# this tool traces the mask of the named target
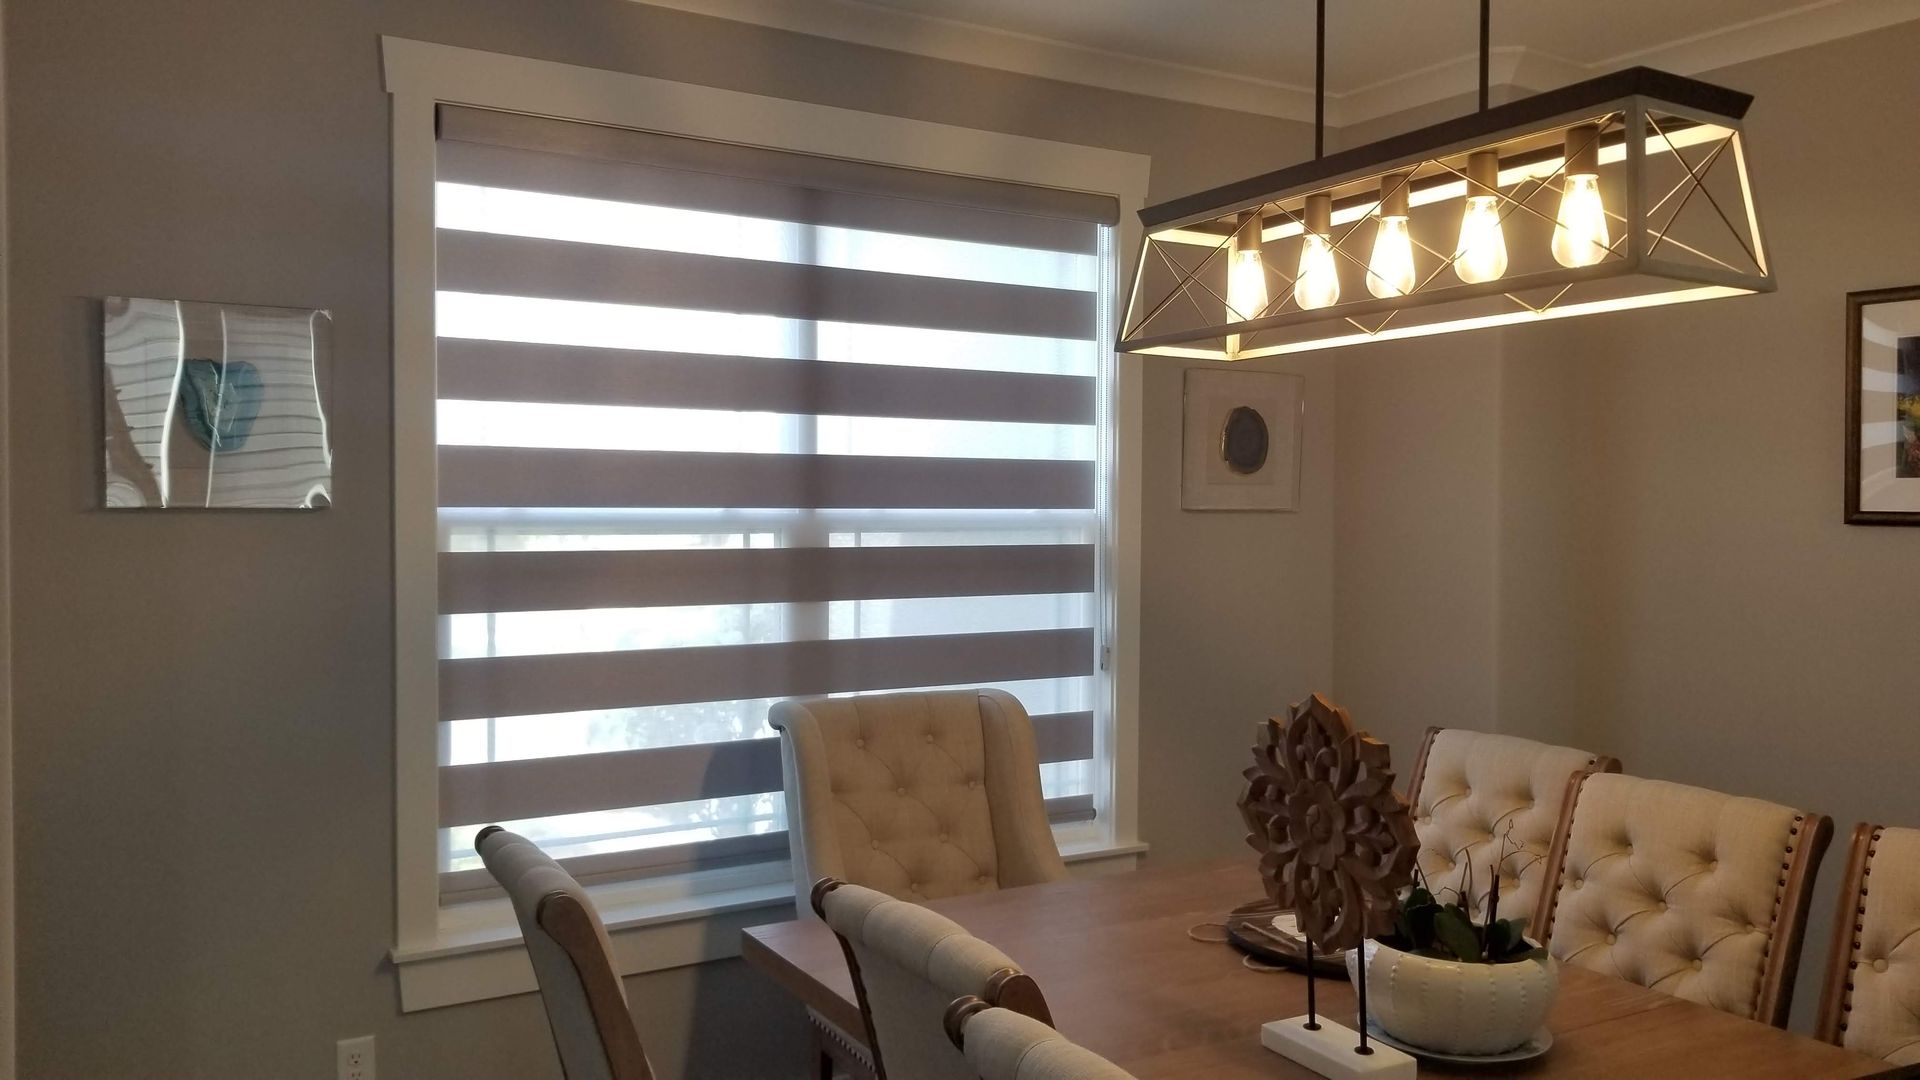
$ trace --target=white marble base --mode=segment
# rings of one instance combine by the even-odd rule
[[[1302,1015],[1285,1020],[1270,1022],[1261,1027],[1261,1040],[1264,1047],[1325,1077],[1341,1080],[1345,1078],[1366,1078],[1370,1080],[1414,1080],[1417,1074],[1415,1058],[1375,1040],[1368,1041],[1373,1053],[1364,1055],[1354,1052],[1359,1041],[1358,1032],[1320,1016],[1318,1031],[1306,1030],[1306,1017]]]

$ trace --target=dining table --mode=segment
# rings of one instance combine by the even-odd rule
[[[1061,1034],[1142,1078],[1310,1077],[1315,1074],[1262,1046],[1261,1024],[1306,1013],[1307,979],[1296,971],[1246,963],[1235,948],[1213,939],[1230,909],[1264,896],[1253,861],[1243,858],[1105,875],[944,898],[927,905],[1003,951],[1036,980]],[[1561,964],[1559,993],[1547,1020],[1553,1043],[1544,1055],[1522,1063],[1468,1066],[1422,1059],[1421,1076],[1524,1076],[1697,1080],[1716,1077],[1813,1079],[1920,1075],[1879,1060],[1582,967]],[[823,921],[804,919],[743,930],[742,957],[821,1018],[856,1037],[865,1030],[840,943]],[[1344,976],[1318,978],[1317,1001],[1322,1014],[1350,1026],[1356,1021],[1356,996]]]

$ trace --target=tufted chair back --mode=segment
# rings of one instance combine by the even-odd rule
[[[1483,916],[1496,860],[1500,860],[1500,914],[1502,918],[1526,917],[1531,935],[1543,940],[1544,915],[1538,909],[1545,896],[1543,884],[1549,876],[1548,853],[1561,820],[1571,774],[1578,772],[1618,772],[1621,764],[1613,758],[1511,736],[1456,729],[1430,728],[1416,759],[1408,790],[1420,842],[1419,867],[1427,882],[1436,890],[1461,888],[1464,864],[1471,860],[1473,888],[1466,905],[1477,916]],[[1502,849],[1509,839],[1519,850]]]
[[[1036,985],[1005,954],[933,910],[860,886],[824,879],[812,888],[811,905],[839,937],[850,968],[877,1076],[913,1080],[973,1080],[974,1075],[960,1051],[948,1040],[943,1021],[948,1006],[958,997],[973,996],[1017,1010],[1049,1025],[1052,1019]]]
[[[531,842],[498,826],[488,826],[477,835],[476,847],[490,873],[507,892],[523,933],[564,1075],[569,1080],[652,1080],[652,1073],[630,1013],[621,980],[612,964],[610,943],[601,920],[586,893],[568,873]]]
[[[1770,803],[1662,781],[1611,774],[1578,775],[1569,783],[1570,816],[1554,844],[1558,884],[1546,913],[1550,952],[1560,960],[1776,1026],[1785,1026],[1815,872],[1832,834],[1829,818]]]
[[[945,1025],[949,1036],[962,1053],[980,1080],[1133,1080],[1133,1076],[1099,1056],[1072,1043],[1053,1028],[1014,1011],[990,1006],[976,997],[957,999],[947,1010]]]
[[[918,901],[1066,878],[1067,872],[1055,846],[1039,782],[1038,759],[1030,718],[1017,700],[1004,691],[986,689],[783,701],[772,707],[769,724],[781,732],[790,839],[801,911],[807,910],[806,884],[827,877],[863,885],[901,899]]]
[[[1920,1064],[1920,829],[1893,828],[1863,823],[1855,828],[1838,907],[1828,975],[1817,1026],[1819,1036],[1843,1047],[1899,1065]]]

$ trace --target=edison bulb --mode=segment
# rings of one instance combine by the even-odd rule
[[[1496,280],[1506,273],[1509,263],[1498,206],[1499,196],[1486,195],[1467,198],[1453,265],[1458,278],[1465,283],[1479,283]]]
[[[1330,306],[1338,302],[1340,290],[1334,252],[1329,238],[1316,232],[1304,233],[1298,272],[1294,288],[1294,298],[1301,309],[1316,309]]]
[[[1415,289],[1416,273],[1407,217],[1400,215],[1380,216],[1368,268],[1367,288],[1377,298],[1388,298],[1406,295]]]
[[[1607,254],[1610,241],[1605,211],[1599,188],[1597,175],[1583,173],[1566,177],[1551,245],[1554,257],[1561,265],[1571,268],[1590,266],[1600,262]]]
[[[1229,319],[1238,321],[1256,318],[1263,314],[1269,302],[1267,283],[1260,249],[1254,248],[1235,252],[1229,267],[1228,288]]]

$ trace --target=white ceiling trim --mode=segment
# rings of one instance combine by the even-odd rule
[[[640,3],[1043,78],[1310,123],[1314,113],[1312,88],[1120,53],[852,0],[633,0]],[[1801,7],[1588,65],[1520,46],[1496,47],[1490,60],[1490,82],[1497,87],[1526,92],[1547,89],[1637,64],[1689,75],[1920,19],[1920,0],[1815,0]],[[1478,85],[1477,56],[1469,54],[1346,92],[1327,94],[1327,123],[1334,128],[1361,123],[1429,103],[1475,92]]]
[[[1644,50],[1613,57],[1592,65],[1597,70],[1611,70],[1627,66],[1642,65],[1685,74],[1696,74],[1879,29],[1920,18],[1920,0],[1816,0],[1803,6]]]
[[[1021,74],[1207,106],[1310,122],[1314,113],[1312,88],[1214,71],[1171,62],[1115,52],[849,0],[813,0],[804,4],[785,0],[635,0],[651,5]]]

